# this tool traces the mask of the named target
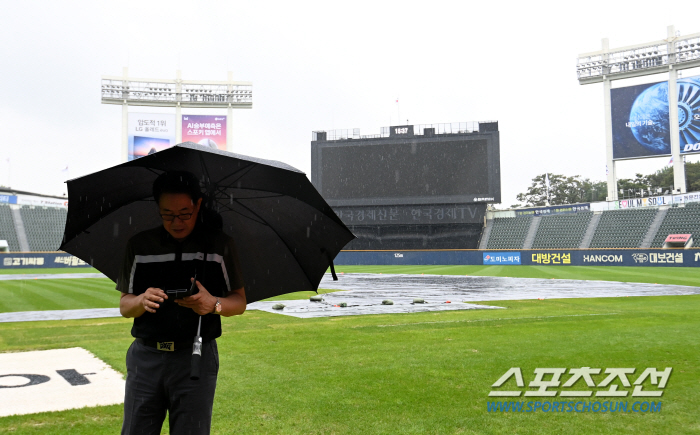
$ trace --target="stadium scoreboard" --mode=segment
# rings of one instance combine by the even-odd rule
[[[332,207],[365,206],[463,204],[497,203],[501,202],[499,147],[499,136],[497,122],[480,123],[478,131],[436,134],[434,128],[424,128],[421,134],[414,134],[414,126],[391,126],[387,137],[360,137],[356,139],[329,140],[325,134],[316,132],[316,140],[312,141],[312,182]]]
[[[357,237],[345,249],[399,250],[404,249],[473,249],[477,247],[484,223],[487,202],[501,202],[499,141],[498,122],[475,122],[454,124],[406,125],[383,127],[379,135],[360,136],[358,129],[314,132],[311,144],[312,158],[312,182],[340,218]]]

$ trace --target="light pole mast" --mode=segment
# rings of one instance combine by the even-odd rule
[[[668,93],[670,145],[674,168],[674,191],[682,193],[686,192],[684,163],[681,157],[677,78],[679,70],[700,67],[700,32],[683,36],[676,36],[674,26],[668,26],[666,39],[610,50],[608,39],[603,39],[601,51],[579,54],[577,62],[577,71],[579,83],[583,85],[603,82],[604,105],[608,194],[608,200],[617,200],[618,196],[615,160],[613,150],[613,138],[611,97],[612,81],[663,73],[668,73]],[[683,116],[693,116],[689,112]]]

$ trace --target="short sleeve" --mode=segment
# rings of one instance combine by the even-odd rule
[[[120,271],[117,280],[116,289],[123,293],[133,293],[132,283],[134,263],[135,258],[133,249],[132,240],[129,240],[126,247]]]
[[[224,247],[223,264],[224,264],[226,277],[229,289],[231,291],[244,287],[244,283],[236,246],[234,240],[228,236]]]

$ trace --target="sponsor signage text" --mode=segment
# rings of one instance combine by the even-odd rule
[[[700,250],[686,249],[593,249],[591,250],[523,250],[515,251],[449,250],[371,251],[341,251],[333,263],[340,265],[390,265],[394,264],[411,265],[513,265],[578,266],[630,266],[653,267],[700,267]]]
[[[591,211],[590,203],[581,203],[583,204],[543,207],[534,208],[516,209],[515,212],[516,216],[525,216],[529,215],[534,216],[541,216],[565,214]]]
[[[483,265],[521,265],[521,256],[520,252],[507,252],[503,253],[497,252],[483,252]]]

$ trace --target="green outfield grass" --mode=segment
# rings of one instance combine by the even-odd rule
[[[219,340],[221,360],[213,423],[213,434],[453,434],[647,433],[652,434],[700,433],[697,411],[700,401],[700,334],[700,295],[678,296],[483,302],[507,309],[302,319],[256,311],[223,320],[224,335]],[[492,384],[511,367],[520,367],[526,384],[534,379],[533,370],[539,367],[596,368],[635,367],[638,374],[647,367],[674,368],[663,398],[644,398],[663,402],[660,413],[488,413],[487,404]],[[0,324],[0,353],[80,346],[89,350],[123,374],[125,353],[131,341],[129,319],[113,318]],[[364,267],[337,266],[337,272],[404,273],[428,273],[609,280],[696,285],[700,276],[694,269],[682,268],[501,266],[443,266]],[[62,306],[117,306],[118,294],[107,279],[0,280],[0,310],[22,311]],[[119,405],[95,408],[0,418],[0,434],[111,434],[119,432],[122,410]],[[301,292],[291,297],[309,297]],[[587,389],[581,380],[576,386]]]
[[[119,306],[119,293],[114,289],[115,285],[111,280],[104,278],[82,278],[78,279],[46,279],[14,280],[0,281],[0,312],[85,309],[90,308],[111,308]]]
[[[0,281],[0,313],[10,312],[56,310],[66,310],[96,308],[115,308],[119,306],[120,293],[115,290],[115,285],[111,280],[104,278],[80,278],[78,279],[37,279]],[[303,291],[274,297],[267,300],[282,300],[307,299],[317,292]],[[319,289],[319,294],[336,291]]]
[[[700,268],[674,267],[662,268],[640,267],[545,266],[337,266],[337,273],[389,273],[494,276],[529,278],[541,278],[616,281],[700,286]],[[82,309],[87,308],[109,308],[118,306],[119,295],[114,289],[114,283],[108,279],[88,279],[69,279],[41,280],[37,279],[0,281],[0,312]],[[296,292],[268,299],[277,300],[308,299],[315,292]],[[76,269],[41,269],[42,272],[31,271],[31,273],[57,273],[76,272]],[[335,290],[329,289],[320,289],[318,293],[326,293]],[[95,273],[96,269],[87,269],[85,273]]]
[[[471,434],[630,433],[671,434],[700,432],[696,411],[700,405],[698,362],[700,340],[698,336],[700,296],[679,296],[487,302],[508,308],[495,311],[468,311],[301,319],[255,311],[223,320],[224,334],[219,340],[221,364],[213,422],[215,434]],[[486,411],[490,386],[511,367],[521,367],[526,383],[531,381],[536,367],[635,367],[639,372],[647,367],[674,367],[662,401],[661,413],[594,414],[560,413],[514,414],[490,413]],[[124,356],[131,340],[129,319],[104,319],[0,324],[0,353],[81,346],[89,350],[118,370],[125,372]],[[122,411],[120,405],[69,411],[0,418],[0,433],[113,434],[119,431]]]

